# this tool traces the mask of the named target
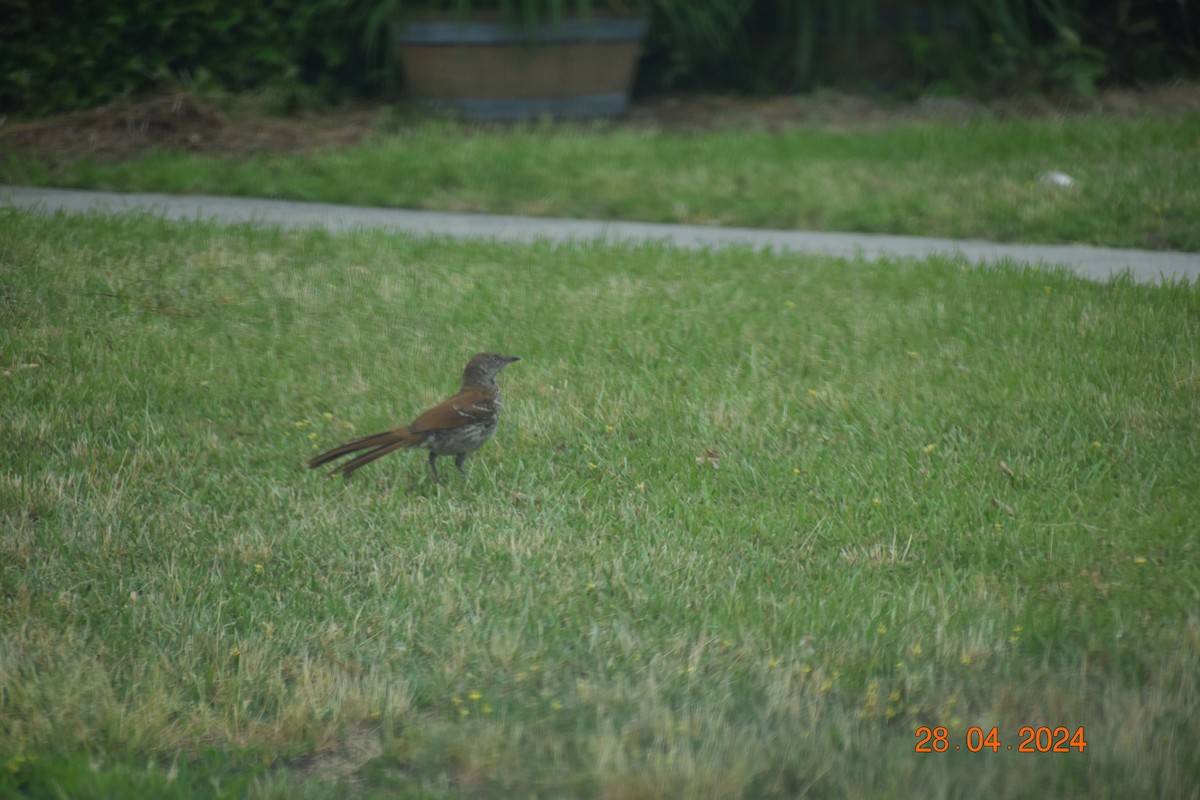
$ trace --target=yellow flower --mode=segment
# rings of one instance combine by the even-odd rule
[[[878,626],[876,631],[877,635],[882,635],[886,634],[888,629],[885,625],[881,623]]]
[[[876,506],[880,506],[882,504],[882,500],[878,497],[874,497],[872,501],[872,504]]]
[[[1134,564],[1142,565],[1147,563],[1147,558],[1143,556],[1136,556],[1133,560]]]
[[[332,421],[334,415],[330,412],[323,412],[323,418],[327,421]]]
[[[468,694],[468,698],[473,701],[477,701],[482,698],[482,694],[477,691],[473,691]]]
[[[934,451],[936,445],[932,443],[925,445],[923,449],[925,453],[930,453]]]

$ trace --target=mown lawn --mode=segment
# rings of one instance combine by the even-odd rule
[[[955,260],[867,263],[728,250],[464,243],[363,232],[340,235],[123,219],[0,215],[0,526],[0,796],[378,796],[829,797],[1192,797],[1200,788],[1200,532],[1200,289],[1185,285],[1091,284],[1054,271],[969,268]],[[503,375],[506,409],[497,438],[468,462],[470,476],[429,480],[422,453],[390,455],[347,480],[327,480],[303,467],[314,450],[405,421],[454,389],[466,357],[486,348],[524,357]],[[946,752],[917,753],[921,726],[944,727]],[[994,728],[997,751],[969,752]]]
[[[901,234],[1034,242],[1072,242],[1121,247],[1200,251],[1200,115],[1129,117],[1090,115],[1035,119],[902,122],[886,126],[837,128],[814,125],[776,132],[740,126],[697,133],[628,127],[542,124],[503,128],[381,118],[376,133],[359,146],[313,153],[204,156],[153,149],[138,158],[113,162],[95,159],[46,161],[0,147],[0,183],[66,186],[127,191],[226,194],[377,206],[579,218]],[[1046,172],[1063,172],[1075,182],[1066,188],[1041,181]]]

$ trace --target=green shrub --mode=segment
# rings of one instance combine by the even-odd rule
[[[111,0],[105,3],[71,0],[51,4],[26,0],[10,0],[0,23],[0,107],[6,111],[33,114],[89,107],[168,83],[214,85],[237,91],[272,82],[295,81],[335,89],[358,91],[379,75],[370,71],[361,42],[363,3],[314,0],[298,3],[279,0],[251,3],[211,0],[169,3],[158,0]]]
[[[921,91],[934,83],[947,83],[959,91],[1044,91],[1064,88],[1087,93],[1104,81],[1127,83],[1200,75],[1200,11],[1195,0],[1156,0],[1134,4],[1123,0],[973,0],[969,3],[928,0],[625,0],[625,5],[648,8],[652,25],[638,77],[638,91],[691,90],[773,93],[799,91],[823,84],[869,83],[893,90]],[[303,96],[333,99],[345,94],[375,93],[391,85],[386,22],[399,0],[270,0],[250,4],[224,0],[166,3],[159,0],[61,1],[5,0],[0,23],[0,111],[33,114],[89,107],[167,83],[242,90],[269,84],[303,87]],[[481,4],[505,7],[517,15],[577,6],[580,0],[414,0],[405,7],[464,7]],[[883,42],[887,69],[865,69]]]
[[[772,92],[808,90],[816,85],[870,82],[888,89],[925,87],[932,83],[949,81],[959,89],[974,92],[1071,90],[1090,94],[1098,83],[1166,80],[1200,74],[1200,8],[1186,0],[1129,3],[1116,0],[975,0],[965,3],[942,0],[699,0],[655,0],[649,52],[638,78],[643,89],[715,89]],[[861,65],[874,62],[875,74]]]

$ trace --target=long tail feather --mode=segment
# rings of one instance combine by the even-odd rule
[[[406,428],[378,433],[344,444],[316,456],[308,462],[309,468],[316,468],[350,454],[366,450],[370,450],[335,469],[329,474],[334,475],[340,473],[347,476],[360,467],[395,450],[413,446],[421,440]]]
[[[365,449],[378,447],[393,441],[396,436],[395,430],[378,433],[349,442],[313,457],[308,463],[309,468],[315,468],[348,454]]]
[[[345,477],[349,477],[353,472],[371,462],[396,450],[410,446],[413,442],[409,440],[401,440],[377,448],[354,458],[331,471],[330,476],[341,474]]]

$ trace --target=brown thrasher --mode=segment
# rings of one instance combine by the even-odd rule
[[[307,466],[315,468],[352,453],[367,451],[337,467],[330,474],[348,476],[361,467],[398,449],[419,448],[429,450],[429,467],[437,481],[436,458],[441,455],[455,455],[455,468],[465,476],[463,465],[466,457],[477,450],[495,434],[502,405],[501,395],[496,379],[499,372],[520,357],[481,352],[471,358],[463,373],[461,388],[458,393],[422,414],[409,425],[349,442],[312,458]]]

